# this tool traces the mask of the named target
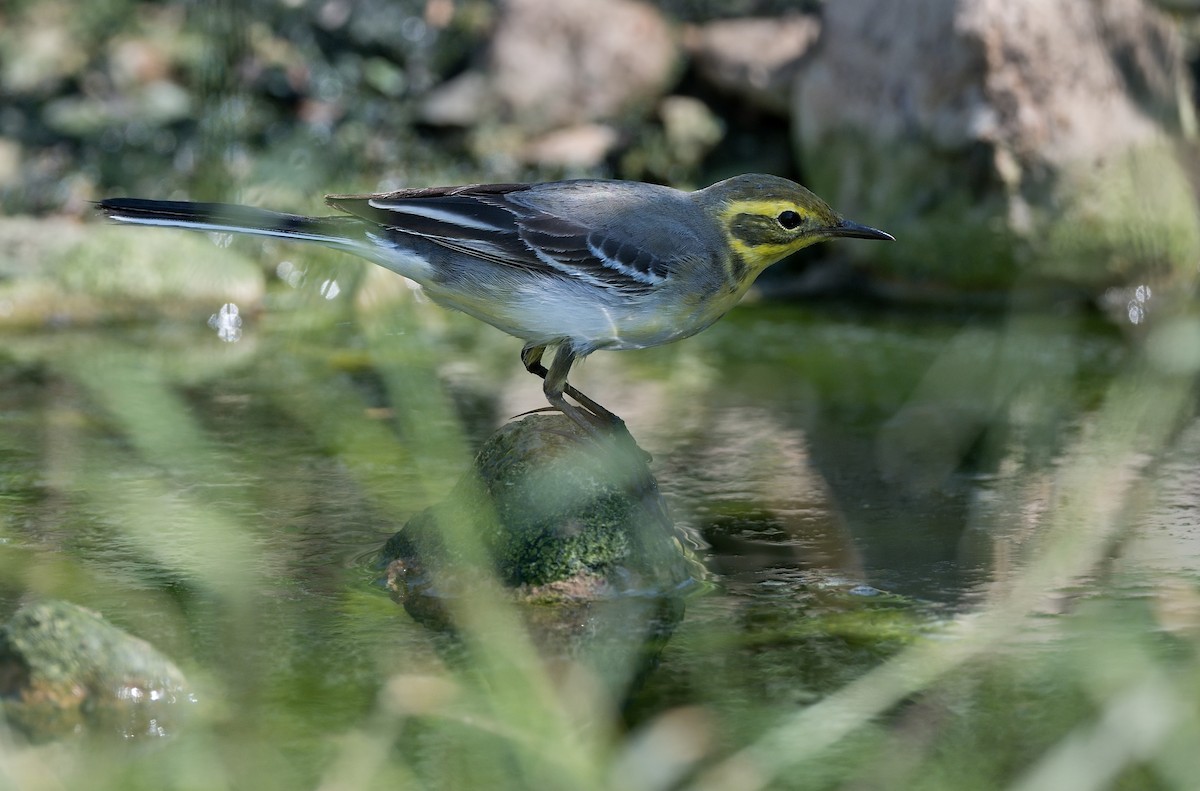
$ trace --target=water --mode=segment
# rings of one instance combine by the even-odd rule
[[[978,518],[1004,466],[1003,434],[1026,429],[1017,423],[1043,419],[1030,443],[1047,466],[1076,429],[1079,416],[1061,402],[1088,402],[1127,352],[1120,338],[1102,329],[1085,333],[1070,325],[1037,338],[1041,375],[1071,365],[1078,383],[1022,408],[1018,383],[993,391],[1006,326],[1001,319],[760,306],[742,309],[695,340],[646,352],[598,354],[580,367],[573,381],[623,416],[655,460],[654,469],[678,519],[711,546],[707,562],[729,586],[768,585],[807,572],[925,600],[955,603],[986,577],[989,562],[977,544]],[[436,329],[371,339],[354,321],[293,333],[278,316],[263,315],[238,343],[223,343],[194,322],[13,337],[5,378],[6,489],[23,516],[10,526],[10,540],[52,552],[64,541],[86,544],[85,563],[133,565],[121,573],[151,574],[128,555],[111,558],[105,540],[85,537],[102,529],[109,498],[193,503],[252,530],[264,567],[242,569],[249,578],[279,578],[278,555],[315,592],[357,564],[412,512],[449,489],[462,464],[405,436],[406,406],[389,403],[388,376],[398,376],[428,399],[441,398],[439,430],[457,433],[466,454],[507,416],[541,405],[538,381],[520,370],[514,340],[420,303],[410,308]],[[60,491],[56,472],[102,488],[101,498]],[[1067,386],[1024,371],[1029,387]],[[957,388],[938,389],[937,377],[960,377]],[[62,519],[85,521],[85,532],[63,529]],[[399,510],[387,515],[372,494]],[[213,547],[213,565],[230,563]]]
[[[238,783],[295,788],[354,769],[475,783],[507,751],[505,708],[458,675],[438,639],[410,620],[380,587],[372,553],[411,515],[447,494],[481,440],[510,416],[541,406],[540,383],[520,368],[515,340],[397,292],[384,306],[354,309],[355,288],[333,295],[317,281],[260,312],[241,309],[239,333],[214,333],[206,318],[228,308],[120,325],[6,334],[0,362],[0,612],[33,594],[79,601],[155,644],[200,680],[208,725],[184,730],[168,763],[186,776],[197,759],[231,762]],[[1068,512],[1073,470],[1096,456],[1088,443],[1106,435],[1105,410],[1131,377],[1169,421],[1109,448],[1112,464],[1095,477],[1123,525],[1101,535],[1097,562],[1066,570],[1032,600],[1035,612],[1055,615],[1114,603],[1122,639],[1149,641],[1197,629],[1194,538],[1196,432],[1187,398],[1138,369],[1137,346],[1085,313],[972,314],[766,304],[744,307],[696,338],[656,350],[595,355],[577,370],[572,382],[617,413],[654,458],[653,468],[678,522],[692,533],[714,580],[713,591],[695,599],[657,667],[626,702],[625,723],[643,728],[688,705],[708,716],[692,735],[709,763],[724,755],[712,738],[736,745],[767,737],[776,724],[880,669],[922,641],[992,608],[1020,591],[1055,523],[1044,515]],[[558,687],[584,734],[611,715],[611,703],[581,682]],[[1051,628],[1051,643],[1089,632],[1072,620]],[[392,760],[386,747],[406,727],[415,745]],[[524,726],[560,739],[544,711]],[[545,769],[522,765],[509,779],[518,788]],[[448,756],[465,748],[485,756],[450,769]],[[445,705],[409,698],[413,688],[447,696]],[[382,749],[368,766],[354,763],[357,750]],[[986,682],[1023,689],[1027,679],[1003,677]],[[478,702],[497,721],[479,730]],[[90,760],[120,762],[106,747]]]

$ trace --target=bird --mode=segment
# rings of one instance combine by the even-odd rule
[[[816,242],[842,237],[894,241],[889,233],[845,219],[811,191],[790,179],[764,174],[742,174],[691,192],[651,183],[603,179],[412,188],[373,194],[327,195],[324,202],[343,213],[335,216],[302,216],[235,204],[119,198],[102,199],[96,206],[108,218],[121,223],[273,237],[320,244],[365,258],[417,283],[434,303],[475,317],[522,341],[521,359],[525,369],[543,379],[543,392],[549,404],[593,435],[606,425],[624,425],[617,416],[567,382],[573,364],[595,351],[642,349],[685,339],[707,328],[731,309],[767,267]],[[556,350],[548,367],[542,362],[548,348]]]

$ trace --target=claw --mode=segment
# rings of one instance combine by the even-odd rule
[[[533,414],[551,412],[556,412],[560,411],[556,407],[547,405],[542,407],[534,408],[514,415],[510,417],[510,420],[515,420]]]

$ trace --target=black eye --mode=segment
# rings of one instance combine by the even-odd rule
[[[797,212],[790,210],[785,210],[778,215],[777,222],[784,228],[790,230],[794,229],[800,225],[801,221],[801,217]]]

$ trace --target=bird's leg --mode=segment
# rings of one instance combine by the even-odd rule
[[[544,379],[544,393],[551,405],[584,429],[587,434],[599,440],[604,440],[606,431],[619,438],[623,437],[641,457],[640,465],[642,472],[638,480],[639,485],[652,485],[653,481],[645,465],[652,460],[651,456],[639,447],[620,417],[600,405],[567,383],[567,375],[577,355],[570,345],[565,343],[558,347],[549,370],[540,363],[546,346],[527,345],[522,351],[521,356],[526,369]],[[580,409],[566,400],[564,393],[577,401],[585,408]]]
[[[613,426],[619,425],[621,421],[617,416],[597,404],[569,385],[566,378],[576,358],[576,354],[570,344],[564,343],[558,347],[548,371],[543,375],[544,381],[543,391],[548,401],[594,436],[603,423]],[[582,405],[582,410],[566,400],[564,394],[570,395]],[[536,367],[542,367],[539,360]]]
[[[565,344],[558,349],[549,371],[541,362],[546,347],[542,345],[528,345],[523,348],[521,354],[522,361],[527,370],[545,380],[544,390],[547,398],[553,406],[574,419],[579,423],[579,418],[570,414],[559,402],[565,403],[564,394],[574,399],[596,418],[610,425],[620,425],[624,422],[616,415],[569,384],[566,380],[570,368],[576,358],[575,353]]]

